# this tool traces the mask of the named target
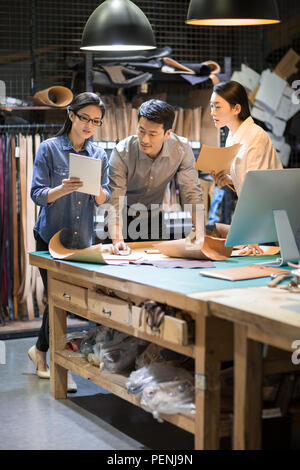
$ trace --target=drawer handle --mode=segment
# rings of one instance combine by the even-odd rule
[[[65,293],[63,295],[64,298],[70,301],[71,301],[71,296]]]
[[[102,309],[102,312],[104,315],[111,316],[112,313],[111,310],[105,310],[104,306]]]

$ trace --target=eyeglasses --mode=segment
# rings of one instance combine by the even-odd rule
[[[89,118],[83,115],[77,114],[79,113],[74,112],[74,114],[78,117],[81,122],[88,123],[91,121],[93,125],[98,127],[102,126],[102,120],[100,119],[95,119]]]

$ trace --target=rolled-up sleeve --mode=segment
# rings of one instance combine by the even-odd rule
[[[122,222],[120,218],[120,212],[122,211],[127,190],[127,181],[128,169],[120,154],[116,148],[114,148],[111,155],[109,162],[109,183],[111,194],[111,209],[108,215],[108,223],[113,224],[122,225]]]
[[[45,206],[50,205],[47,201],[47,197],[50,186],[50,171],[48,161],[48,149],[46,143],[41,142],[35,158],[33,170],[33,175],[30,195],[35,204],[39,206]]]
[[[177,171],[177,181],[180,190],[181,198],[183,204],[198,204],[203,203],[202,190],[199,182],[197,170],[194,167],[195,163],[195,159],[190,145],[187,142],[183,147],[183,157],[180,165]]]
[[[109,165],[107,156],[105,152],[101,159],[102,160],[101,179],[101,185],[102,189],[106,196],[106,198],[105,203],[109,203],[111,199],[111,191],[109,185]],[[95,199],[95,203],[97,207],[98,205]]]

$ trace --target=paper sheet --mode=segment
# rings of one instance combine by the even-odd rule
[[[258,106],[263,108],[272,113],[275,113],[280,101],[282,95],[286,86],[286,81],[281,78],[276,74],[272,72],[268,69],[267,69],[262,72],[259,88],[255,98],[255,102]]]
[[[101,175],[101,160],[80,155],[71,153],[69,155],[69,177],[75,177],[79,178],[83,182],[83,186],[77,190],[81,192],[93,195],[100,195]]]
[[[260,76],[257,72],[252,69],[244,64],[242,64],[241,67],[241,71],[236,71],[232,74],[231,79],[231,80],[236,81],[243,85],[245,87],[250,91],[254,91],[259,84]]]
[[[241,144],[235,144],[231,146],[227,147],[213,147],[203,144],[200,151],[195,167],[198,170],[209,173],[213,171],[217,172],[224,171],[229,174],[232,162],[241,146]]]

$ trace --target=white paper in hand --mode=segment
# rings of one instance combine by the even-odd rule
[[[69,177],[76,177],[80,179],[83,183],[82,187],[78,189],[78,192],[81,192],[97,196],[100,194],[101,176],[101,160],[88,157],[76,154],[70,153],[69,156]]]

